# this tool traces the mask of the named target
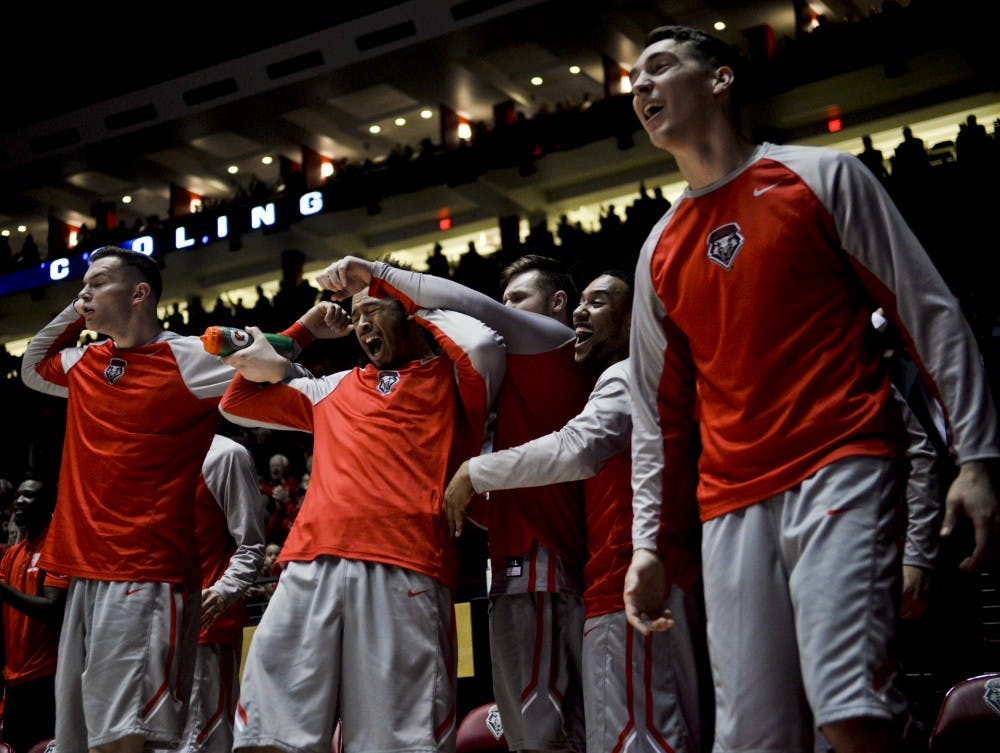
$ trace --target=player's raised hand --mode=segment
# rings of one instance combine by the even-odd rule
[[[334,339],[346,336],[354,331],[350,315],[339,305],[328,301],[324,301],[315,305],[299,319],[299,323],[303,325],[317,339]]]
[[[335,300],[343,300],[361,291],[369,285],[374,269],[374,262],[357,257],[347,256],[332,263],[322,272],[317,276],[316,280],[320,287],[331,292]]]

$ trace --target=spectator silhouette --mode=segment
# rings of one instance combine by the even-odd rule
[[[885,167],[883,153],[879,150],[873,147],[872,140],[870,135],[865,135],[862,137],[863,151],[857,156],[882,183],[887,184],[889,177],[888,172]]]
[[[914,180],[922,187],[928,175],[930,166],[929,159],[923,140],[913,135],[911,127],[907,126],[903,128],[903,141],[896,147],[894,156],[891,162],[893,182],[897,189],[902,189],[913,185]]]
[[[435,243],[432,252],[428,255],[427,262],[428,273],[441,277],[450,278],[450,267],[447,259],[442,252],[442,247],[440,243]]]
[[[19,265],[23,268],[35,265],[40,262],[40,250],[31,233],[25,236],[18,261]]]
[[[293,321],[310,309],[316,302],[319,290],[303,278],[303,268],[306,254],[296,249],[285,249],[281,255],[282,277],[279,285],[279,289],[272,301],[275,319],[282,322]]]

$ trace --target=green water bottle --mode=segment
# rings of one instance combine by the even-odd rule
[[[204,347],[207,352],[221,357],[225,357],[252,344],[254,339],[247,331],[239,328],[220,326],[210,326],[200,337]],[[297,357],[301,350],[298,344],[290,337],[278,334],[264,333],[267,339],[278,353],[289,359]]]

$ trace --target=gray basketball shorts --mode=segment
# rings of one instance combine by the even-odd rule
[[[624,610],[588,618],[585,623],[583,638],[583,687],[586,717],[587,751],[629,751],[633,753],[700,753],[700,724],[697,671],[690,631],[685,615],[685,594],[674,585],[667,602],[676,623],[669,631],[652,633],[644,637],[627,623]]]
[[[400,750],[433,753],[454,751],[456,726],[457,650],[454,608],[450,589],[429,576],[391,565],[325,556],[309,562],[289,562],[251,640],[245,663],[234,727],[234,749],[249,746],[274,746],[296,753],[329,753],[336,724],[340,720],[344,749],[357,753]]]
[[[56,678],[56,748],[62,753],[86,753],[89,749],[135,735],[144,737],[148,747],[174,748],[179,745],[186,717],[197,644],[200,591],[189,592],[177,584],[154,582],[114,582],[73,578],[69,587],[60,642]]]
[[[583,752],[585,748],[582,666],[583,603],[579,595],[565,593],[535,592],[491,596],[489,606],[489,621],[494,692],[508,745],[511,750],[563,750]]]
[[[895,719],[905,711],[905,701],[898,686],[892,648],[900,588],[905,474],[893,460],[855,455],[829,464],[798,485],[767,500],[705,522],[702,545],[709,652],[715,688],[716,716],[715,751],[811,751],[818,729],[827,723],[861,717]]]
[[[235,644],[227,643],[199,644],[186,724],[180,750],[184,753],[231,753],[233,740],[233,721],[239,689],[238,680],[242,646],[241,642]]]

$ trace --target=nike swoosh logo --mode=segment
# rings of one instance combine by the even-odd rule
[[[422,594],[426,593],[428,589],[424,589],[424,590],[413,592],[415,591],[409,590],[408,591],[408,597],[413,598]]]
[[[138,587],[140,588],[130,589],[125,591],[125,596],[129,596],[139,591],[143,590],[144,587]]]
[[[761,188],[755,188],[753,191],[753,196],[758,197],[762,195],[781,184],[781,181],[777,182]]]

